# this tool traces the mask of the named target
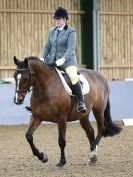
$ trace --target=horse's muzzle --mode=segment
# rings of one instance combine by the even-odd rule
[[[16,97],[15,95],[14,99],[14,103],[17,105],[23,104],[25,96],[20,96]]]
[[[23,101],[16,101],[18,102],[15,101],[13,102],[17,105],[19,105],[23,104]]]

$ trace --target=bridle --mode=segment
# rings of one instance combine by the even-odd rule
[[[27,87],[27,89],[20,90],[16,88],[15,93],[24,93],[29,92],[33,89],[30,89],[31,85],[31,73],[29,72],[27,79],[29,79],[28,82],[26,89]],[[15,69],[20,72],[18,73],[22,73],[24,71],[31,71],[28,69],[17,69],[19,68]]]

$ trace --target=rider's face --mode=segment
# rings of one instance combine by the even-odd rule
[[[61,19],[55,19],[56,25],[56,26],[60,27],[64,25],[66,21],[64,18],[59,18]]]

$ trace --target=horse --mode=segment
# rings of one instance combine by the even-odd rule
[[[14,75],[16,85],[15,87],[14,104],[22,104],[27,93],[32,86],[32,92],[30,100],[32,111],[27,131],[26,132],[26,138],[31,148],[33,155],[37,156],[39,160],[45,163],[48,161],[48,157],[46,153],[40,152],[34,143],[33,138],[33,133],[37,128],[43,121],[57,123],[58,127],[58,144],[60,148],[60,157],[59,161],[55,166],[59,168],[63,167],[66,163],[65,149],[66,143],[65,134],[66,136],[66,126],[68,122],[79,120],[81,126],[84,130],[89,141],[90,151],[88,162],[89,165],[95,165],[97,161],[97,153],[98,145],[102,137],[112,136],[116,135],[121,132],[122,128],[120,126],[113,123],[110,112],[109,89],[108,84],[105,78],[99,73],[93,70],[83,68],[79,68],[79,72],[84,75],[88,82],[90,87],[89,93],[84,96],[85,102],[87,108],[87,112],[81,113],[77,112],[76,105],[76,99],[68,94],[65,90],[55,68],[51,68],[51,66],[47,65],[36,56],[31,56],[26,58],[21,61],[14,56],[14,61],[16,68]],[[89,114],[91,110],[92,110],[97,123],[97,136],[94,135],[94,130],[89,120]]]

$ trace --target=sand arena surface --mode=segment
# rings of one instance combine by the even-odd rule
[[[47,153],[49,160],[45,165],[35,157],[33,156],[29,145],[25,138],[25,133],[28,125],[12,126],[0,126],[0,177],[63,177],[120,177],[129,177],[133,176],[133,126],[129,127],[123,127],[123,131],[118,135],[114,137],[102,138],[98,148],[98,163],[94,166],[87,166],[88,154],[90,153],[88,140],[83,130],[78,123],[72,124],[69,123],[67,126],[66,143],[66,155],[67,163],[62,170],[54,170],[55,165],[59,160],[60,155],[60,151],[57,141],[58,137],[57,126],[56,124],[52,124],[42,125],[35,131],[34,136],[34,141],[39,150]],[[94,122],[92,124],[96,132],[96,126]]]

